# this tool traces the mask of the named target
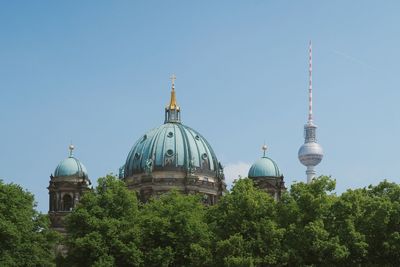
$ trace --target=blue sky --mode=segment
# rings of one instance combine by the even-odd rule
[[[176,73],[177,98],[182,110],[182,121],[206,136],[225,167],[228,181],[246,173],[249,165],[260,157],[264,139],[269,147],[268,155],[276,161],[284,174],[287,185],[305,180],[305,168],[298,162],[297,152],[303,141],[303,126],[307,119],[308,41],[313,40],[314,121],[318,126],[318,139],[325,151],[325,157],[317,169],[318,174],[332,175],[337,181],[337,192],[378,183],[385,178],[399,183],[400,90],[400,2],[394,1],[139,1],[1,1],[0,6],[0,177],[7,182],[17,183],[34,193],[41,211],[47,212],[49,176],[60,161],[68,155],[67,148],[71,140],[76,146],[75,154],[86,166],[92,180],[111,172],[117,173],[135,141],[148,130],[163,123],[165,106],[169,99],[171,74]]]

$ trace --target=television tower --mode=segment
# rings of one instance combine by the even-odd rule
[[[310,40],[309,47],[309,101],[308,120],[304,127],[304,136],[305,140],[303,145],[299,148],[298,155],[299,160],[303,165],[307,167],[306,173],[307,175],[307,183],[310,183],[316,175],[315,167],[320,163],[323,157],[323,150],[321,146],[317,143],[316,136],[316,130],[317,126],[313,123],[312,100],[312,43]]]

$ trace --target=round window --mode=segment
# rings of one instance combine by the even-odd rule
[[[174,134],[172,133],[174,132],[169,132],[167,135],[167,137],[172,138]]]
[[[208,158],[208,155],[205,153],[202,154],[202,159],[205,160]]]
[[[174,153],[172,149],[168,149],[166,152],[166,155],[169,156],[173,156]]]
[[[200,138],[197,134],[195,137],[196,140],[200,140]]]
[[[135,160],[136,159],[139,159],[140,157],[140,155],[137,151],[134,155]]]

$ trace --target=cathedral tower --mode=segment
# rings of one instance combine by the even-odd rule
[[[71,144],[69,147],[69,157],[59,163],[54,172],[50,177],[50,181],[48,189],[49,191],[49,215],[51,222],[51,227],[61,232],[65,232],[63,222],[64,216],[68,214],[76,205],[84,192],[89,189],[90,181],[85,166],[76,158],[73,155],[74,146]]]
[[[266,156],[267,146],[264,144],[262,147],[263,152],[263,156],[259,159],[251,166],[249,170],[248,177],[254,182],[255,186],[262,190],[263,190],[270,194],[275,200],[279,200],[282,194],[286,189],[284,183],[284,177],[279,168],[277,164],[270,158]]]

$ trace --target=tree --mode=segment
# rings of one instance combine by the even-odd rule
[[[341,265],[345,266],[364,265],[389,266],[397,266],[400,259],[400,186],[394,183],[390,183],[385,180],[376,186],[369,186],[368,188],[348,190],[340,196],[332,207],[331,216],[327,219],[330,223],[329,231],[334,235],[337,235],[342,243],[348,248],[349,255]]]
[[[331,215],[332,207],[337,200],[336,194],[327,194],[335,189],[335,181],[325,176],[321,176],[308,184],[304,183],[299,183],[293,184],[289,192],[283,195],[281,200],[278,205],[279,225],[286,229],[283,241],[283,250],[287,252],[285,260],[289,266],[294,266],[314,265],[318,266],[325,265],[338,265],[344,261],[349,255],[347,247],[340,242],[340,239],[335,232],[331,231],[332,227],[329,227]]]
[[[99,179],[97,188],[85,194],[76,208],[66,219],[67,233],[66,241],[69,251],[64,263],[68,266],[241,266],[396,266],[400,260],[400,185],[384,181],[377,185],[361,189],[349,190],[339,196],[334,193],[335,181],[325,175],[315,179],[310,183],[294,183],[288,192],[284,193],[280,201],[276,202],[265,192],[256,188],[250,179],[240,179],[228,193],[214,206],[203,206],[200,195],[184,195],[175,190],[153,198],[147,203],[138,203],[136,194],[128,190],[123,182],[112,176]],[[13,233],[17,230],[0,225],[2,241],[4,233]],[[4,238],[5,242],[0,244],[1,248],[14,245],[9,239]],[[4,254],[2,265],[13,264]],[[45,231],[41,229],[34,234],[46,238]],[[3,207],[0,216],[7,216],[7,209]],[[10,210],[10,217],[14,213],[18,214],[18,210]],[[1,250],[13,253],[11,248]],[[21,200],[18,200],[12,205],[20,204]],[[4,195],[1,205],[6,202]],[[31,206],[33,200],[28,198]],[[28,212],[26,216],[33,216]]]
[[[205,208],[201,201],[200,195],[184,195],[174,190],[155,198],[151,199],[151,201],[142,206],[140,223],[143,236],[141,248],[144,256],[144,266],[209,266],[212,261],[212,255],[211,246],[212,234],[205,220]]]
[[[362,259],[363,263],[374,264],[382,266],[396,266],[400,261],[400,186],[394,183],[390,183],[386,180],[375,186],[371,185],[367,188],[353,190],[349,190],[341,196],[342,198],[348,200],[346,204],[357,203],[349,213],[354,219],[354,229],[359,232],[366,244],[365,248],[367,251],[366,255]]]
[[[49,230],[49,220],[46,216],[39,213],[35,210],[34,196],[30,193],[22,189],[19,185],[13,184],[5,184],[0,179],[0,266],[54,266],[54,250],[58,235],[53,231]]]
[[[136,194],[128,190],[124,182],[113,176],[109,175],[98,180],[98,185],[95,190],[85,193],[80,202],[70,215],[66,216],[66,227],[67,231],[66,244],[68,248],[68,255],[65,261],[65,265],[70,266],[140,266],[142,263],[142,254],[139,248],[140,240],[140,230],[138,226],[138,204]]]
[[[364,233],[362,233],[358,222],[363,219],[364,208],[364,204],[366,200],[366,195],[364,190],[348,190],[347,192],[343,193],[331,207],[331,211],[326,220],[328,223],[327,228],[330,233],[337,236],[342,244],[346,246],[349,253],[348,257],[342,259],[341,266],[356,266],[362,264],[367,264],[368,247],[369,247]]]
[[[235,183],[231,191],[222,198],[216,206],[210,208],[208,219],[216,235],[215,253],[214,262],[215,266],[265,266],[278,265],[282,256],[281,241],[285,230],[277,225],[277,217],[276,202],[265,192],[255,188],[251,179],[245,179],[241,179]]]

